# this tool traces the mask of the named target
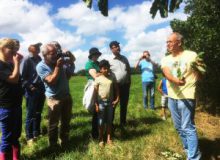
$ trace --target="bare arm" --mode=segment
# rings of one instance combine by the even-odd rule
[[[116,83],[114,83],[114,88],[116,95],[115,99],[112,103],[114,107],[116,106],[119,101],[119,91],[118,84]]]
[[[94,69],[89,69],[89,73],[92,77],[94,79],[100,75],[101,74],[97,73],[98,72]]]
[[[173,83],[174,83],[179,86],[184,85],[185,84],[185,80],[183,78],[182,80],[173,76],[170,72],[170,69],[167,67],[163,67],[165,68],[162,68],[164,74],[167,79],[168,80]]]
[[[52,74],[51,74],[46,77],[45,77],[44,81],[45,80],[47,84],[52,85],[56,83],[59,73],[60,70],[63,64],[63,61],[60,57],[57,61],[57,63],[54,70]]]
[[[13,56],[14,68],[12,73],[6,80],[7,82],[12,83],[18,83],[19,78],[20,74],[20,64],[22,57],[19,55],[17,54]]]
[[[94,87],[94,95],[93,96],[95,100],[95,108],[96,112],[99,112],[99,108],[98,99],[98,90],[99,86],[98,85]]]
[[[162,79],[159,83],[158,88],[157,88],[159,92],[163,95],[162,88]]]
[[[140,58],[137,63],[135,65],[135,69],[137,69],[141,60]]]

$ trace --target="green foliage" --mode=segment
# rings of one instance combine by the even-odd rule
[[[191,63],[191,68],[192,66],[193,70],[197,72],[198,74],[203,75],[206,73],[206,66],[204,62],[204,58],[203,60],[204,56],[204,52],[200,52],[197,56],[194,62]]]
[[[104,16],[108,16],[108,0],[98,0],[98,5],[99,9]]]
[[[185,37],[184,44],[185,48],[198,52],[204,52],[203,59],[206,66],[206,73],[198,83],[198,93],[199,101],[204,105],[206,109],[219,113],[219,107],[220,101],[219,97],[220,85],[220,72],[219,74],[220,68],[220,33],[220,9],[219,11],[220,5],[220,0],[211,0],[207,1],[201,0],[188,0],[186,3],[185,12],[190,15],[186,21],[175,20],[171,22],[171,26],[173,30],[181,33]]]
[[[183,0],[154,0],[153,2],[150,10],[150,14],[152,14],[152,18],[154,18],[156,15],[158,10],[160,12],[160,16],[163,18],[169,17],[168,16],[168,12],[173,12],[177,9],[178,9]],[[108,0],[98,0],[98,2],[97,4],[99,9],[104,16],[108,16]],[[93,1],[91,0],[82,0],[86,3],[87,7],[91,8],[93,3]],[[168,11],[168,7],[169,5],[169,9]]]
[[[150,14],[152,14],[152,18],[154,18],[156,15],[158,10],[160,12],[160,16],[163,18],[169,17],[168,16],[168,12],[173,12],[177,9],[178,9],[183,0],[154,0],[150,9]],[[169,6],[169,11],[168,8],[168,4]]]
[[[94,1],[90,0],[83,0],[86,4],[88,8],[91,8],[92,6],[92,2]]]
[[[108,0],[98,0],[98,4],[97,2],[98,7],[102,14],[102,15],[107,16],[108,16]],[[92,5],[93,1],[91,0],[83,0],[86,4],[88,8],[92,8]]]

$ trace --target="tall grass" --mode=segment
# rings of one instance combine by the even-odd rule
[[[119,106],[117,106],[115,120],[116,127],[113,138],[113,145],[111,146],[106,145],[104,148],[100,148],[97,141],[93,140],[90,135],[91,127],[91,115],[83,108],[82,103],[83,89],[87,78],[78,76],[72,78],[70,81],[71,94],[74,102],[73,110],[73,114],[71,122],[70,140],[67,148],[48,149],[48,138],[46,132],[47,122],[46,118],[47,112],[47,107],[45,104],[43,115],[42,127],[45,134],[31,147],[26,146],[25,138],[24,125],[21,139],[22,145],[22,159],[45,160],[68,160],[83,159],[106,160],[111,159],[115,160],[128,159],[141,160],[145,159],[150,160],[161,160],[166,159],[163,153],[167,154],[174,153],[178,153],[183,158],[176,158],[179,159],[184,159],[184,153],[178,136],[169,117],[166,121],[161,120],[159,107],[160,105],[160,96],[158,92],[156,92],[156,97],[155,101],[157,109],[155,111],[143,109],[142,100],[142,92],[140,75],[134,75],[132,78],[132,82],[129,102],[127,118],[128,125],[122,129],[119,126]],[[25,119],[25,103],[23,106],[23,122]],[[171,154],[169,158],[173,158]]]

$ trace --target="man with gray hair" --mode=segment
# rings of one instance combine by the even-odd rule
[[[197,134],[194,120],[195,110],[195,84],[198,78],[197,76],[198,74],[191,68],[191,63],[195,61],[197,54],[194,52],[188,50],[184,50],[182,46],[183,42],[182,40],[183,36],[177,32],[173,32],[168,38],[167,45],[167,49],[171,54],[163,58],[161,63],[161,67],[166,78],[167,78],[168,102],[168,107],[171,113],[174,125],[176,129],[179,134],[183,144],[183,146],[187,154],[187,160],[197,160],[201,159],[201,154],[198,147],[198,138]]]
[[[47,100],[47,104],[49,108],[49,124],[48,128],[49,142],[49,146],[57,146],[58,136],[58,128],[59,120],[61,121],[60,136],[61,142],[61,146],[65,146],[68,141],[71,115],[72,107],[72,99],[70,93],[69,87],[69,83],[68,79],[71,77],[72,73],[68,73],[69,70],[63,68],[64,63],[68,63],[73,66],[73,57],[70,56],[70,58],[68,62],[64,61],[65,60],[61,57],[57,56],[57,52],[56,47],[52,44],[46,44],[48,45],[44,45],[42,49],[42,53],[44,58],[37,66],[37,72],[43,81],[45,86],[45,93]]]

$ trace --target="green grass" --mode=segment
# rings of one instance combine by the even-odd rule
[[[73,117],[71,121],[70,139],[68,147],[64,149],[60,148],[52,150],[48,148],[48,139],[47,134],[43,135],[34,145],[33,147],[27,147],[25,140],[24,125],[21,139],[22,147],[22,159],[45,160],[59,160],[92,159],[97,160],[101,159],[106,160],[111,159],[115,160],[128,159],[140,160],[144,159],[155,160],[162,160],[167,158],[161,153],[167,151],[168,157],[172,157],[171,153],[176,153],[180,154],[182,158],[176,158],[180,160],[185,158],[179,138],[174,128],[170,118],[166,121],[161,120],[160,115],[159,117],[160,112],[159,108],[154,111],[149,110],[145,111],[142,105],[142,92],[140,75],[134,75],[132,78],[132,82],[127,117],[128,125],[122,130],[118,127],[119,121],[119,106],[117,106],[115,118],[116,130],[113,138],[114,146],[105,146],[104,148],[100,148],[97,141],[92,140],[90,136],[91,124],[91,115],[83,108],[82,103],[83,89],[86,82],[86,78],[77,76],[72,78],[70,81],[71,94],[74,102],[73,111]],[[160,96],[158,92],[156,92],[156,106],[160,106]],[[42,125],[43,130],[46,131],[47,121],[43,118]],[[45,104],[43,117],[47,114],[47,107]],[[25,107],[23,107],[23,122],[25,118]]]

